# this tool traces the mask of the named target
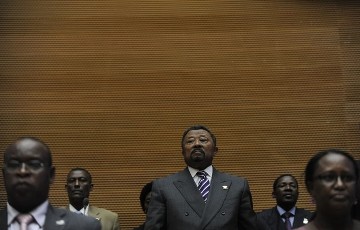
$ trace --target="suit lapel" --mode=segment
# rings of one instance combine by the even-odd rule
[[[178,178],[173,182],[176,188],[177,188],[188,204],[197,214],[200,218],[202,216],[205,206],[205,204],[198,189],[195,184],[193,178],[192,178],[190,173],[186,167],[183,171],[178,174]]]
[[[206,205],[202,220],[200,225],[202,230],[209,222],[210,222],[219,211],[223,204],[225,200],[228,193],[229,189],[231,189],[231,181],[223,177],[221,173],[220,173],[214,168],[213,174],[211,182],[210,189],[209,198]]]
[[[295,214],[293,228],[296,228],[301,226],[304,225],[304,220],[306,217],[303,212],[299,209],[297,207]]]
[[[270,226],[274,229],[277,230],[281,230],[277,228],[281,228],[281,224],[280,224],[282,220],[281,219],[280,215],[277,210],[277,207],[276,206],[272,208],[271,212],[272,213],[268,216],[267,221],[269,225]]]
[[[100,213],[98,209],[93,206],[90,205],[88,211],[88,216],[90,216],[96,218],[97,220],[101,220],[100,215]]]

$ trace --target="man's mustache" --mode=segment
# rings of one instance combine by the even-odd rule
[[[205,154],[204,150],[201,148],[195,148],[191,151],[191,155],[192,154],[197,151],[203,153],[201,154]]]

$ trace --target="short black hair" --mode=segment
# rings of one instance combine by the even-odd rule
[[[145,212],[145,200],[147,195],[151,192],[152,188],[153,181],[152,183],[152,181],[148,183],[144,185],[144,186],[141,191],[139,199],[140,199],[140,203],[143,211]]]
[[[280,179],[286,176],[292,177],[295,181],[296,183],[297,188],[298,186],[298,182],[296,178],[291,174],[287,173],[288,174],[282,174],[278,176],[275,180],[273,184],[273,191],[275,191],[278,183]]]
[[[68,172],[67,177],[68,178],[71,172],[76,171],[82,171],[86,173],[88,175],[89,179],[89,182],[91,185],[92,181],[92,177],[90,172],[84,168],[78,167],[74,168],[73,168]]]
[[[182,150],[184,147],[184,141],[185,137],[189,131],[194,130],[203,130],[207,131],[210,135],[213,141],[214,145],[215,148],[216,146],[216,139],[215,135],[211,132],[209,128],[203,125],[199,124],[195,125],[194,125],[188,128],[184,131],[182,137],[181,144]]]
[[[309,183],[313,181],[314,179],[314,174],[317,166],[320,159],[325,156],[332,153],[341,155],[349,159],[352,163],[354,168],[356,179],[357,181],[359,178],[359,169],[355,160],[349,153],[343,150],[337,149],[330,149],[326,150],[323,150],[314,155],[308,162],[305,169],[305,183],[308,190],[309,190]]]

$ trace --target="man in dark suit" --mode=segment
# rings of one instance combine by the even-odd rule
[[[218,151],[216,144],[216,138],[207,127],[200,125],[189,127],[183,134],[182,141],[182,153],[187,166],[184,170],[172,175],[153,181],[152,195],[147,214],[145,226],[145,230],[154,230],[158,229],[177,230],[251,230],[256,229],[256,215],[253,210],[252,203],[252,199],[248,183],[246,179],[220,172],[214,168],[212,164],[213,158]]]
[[[49,148],[45,143],[38,139],[33,137],[23,137],[18,139],[12,144],[8,146],[4,153],[4,165],[2,172],[8,200],[7,205],[0,213],[0,230],[10,229],[14,230],[30,228],[31,229],[62,230],[101,230],[101,225],[96,219],[75,214],[62,209],[53,207],[48,200],[48,195],[50,186],[53,182],[55,174],[55,168],[52,164],[52,156]],[[20,217],[30,220],[25,224],[21,224]]]
[[[301,208],[297,208],[296,205],[299,193],[298,188],[298,183],[296,179],[293,175],[289,174],[283,174],[276,178],[273,184],[273,188],[272,197],[276,199],[277,206],[270,209],[263,210],[263,211],[257,214],[258,221],[263,221],[261,222],[266,223],[271,230],[286,230],[296,228],[304,225],[308,223],[311,217],[311,212]],[[286,228],[286,222],[289,222],[290,227]],[[288,215],[288,220],[287,220],[286,215]]]
[[[66,208],[66,209],[76,213],[84,214],[84,215],[93,217],[100,221],[102,226],[102,230],[119,230],[120,228],[118,217],[118,214],[109,210],[91,205],[89,203],[90,192],[93,190],[94,185],[92,182],[92,177],[89,171],[83,168],[73,168],[68,172],[65,188],[67,191],[70,204]],[[85,198],[86,202],[84,203]]]

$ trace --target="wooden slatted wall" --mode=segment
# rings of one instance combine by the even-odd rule
[[[214,162],[217,169],[248,178],[252,190],[255,211],[274,206],[274,201],[271,197],[272,181],[280,173],[293,173],[301,183],[299,206],[313,209],[302,182],[302,173],[307,159],[318,150],[330,147],[346,148],[359,158],[360,72],[360,5],[358,1],[284,0],[177,0],[33,1],[3,0],[0,4],[0,146],[2,152],[7,144],[22,135],[35,135],[47,142],[53,151],[58,175],[49,195],[52,202],[60,207],[67,204],[64,187],[66,174],[70,168],[80,166],[89,169],[93,174],[95,186],[90,203],[118,212],[123,229],[130,229],[144,220],[138,199],[142,185],[151,180],[180,170],[185,166],[180,151],[180,141],[183,130],[189,126],[198,123],[208,125],[217,136],[220,151]],[[5,204],[5,193],[0,189],[0,202]]]

